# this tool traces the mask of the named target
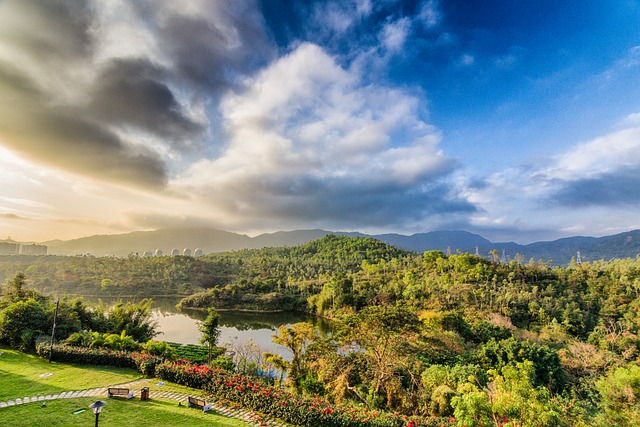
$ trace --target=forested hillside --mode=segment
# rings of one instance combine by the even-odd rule
[[[277,366],[287,371],[287,385],[298,394],[319,394],[334,402],[350,402],[400,413],[453,417],[457,425],[538,426],[602,425],[637,426],[640,415],[640,338],[640,258],[593,262],[557,267],[519,257],[506,263],[461,253],[448,256],[438,250],[417,254],[400,250],[373,239],[329,236],[298,247],[238,251],[201,257],[118,258],[68,257],[0,257],[0,274],[5,281],[23,270],[29,284],[45,292],[93,293],[103,295],[153,295],[197,292],[181,301],[184,307],[201,307],[305,310],[334,319],[334,335],[325,340],[304,323],[281,329],[279,339],[294,352],[294,360]]]
[[[321,239],[296,247],[269,248],[217,253],[201,257],[176,256],[144,257],[133,255],[124,258],[114,257],[95,257],[90,255],[68,256],[32,256],[26,255],[0,256],[0,281],[4,282],[22,271],[34,288],[45,293],[110,296],[139,296],[186,295],[212,288],[245,289],[254,290],[258,293],[293,287],[309,295],[317,288],[322,279],[337,273],[352,273],[359,270],[363,261],[374,263],[410,256],[409,252],[388,245],[373,239],[344,237],[329,235]]]
[[[59,255],[68,255],[123,256],[150,253],[160,250],[169,255],[174,249],[182,253],[183,248],[199,249],[206,253],[214,253],[234,251],[245,249],[258,249],[272,247],[299,246],[332,234],[349,237],[359,237],[376,239],[399,248],[420,253],[433,250],[456,253],[461,252],[477,253],[486,258],[492,251],[496,251],[507,260],[522,256],[526,259],[543,260],[549,264],[566,266],[580,252],[583,260],[593,261],[602,259],[607,260],[618,258],[635,258],[640,252],[640,230],[632,230],[614,235],[598,237],[583,237],[579,236],[564,238],[558,240],[520,244],[512,242],[492,242],[479,235],[459,230],[442,230],[410,235],[392,234],[368,235],[355,232],[332,232],[318,229],[310,230],[299,230],[262,234],[254,237],[208,228],[183,228],[179,229],[163,229],[114,235],[92,236],[66,241],[45,242],[49,247],[49,253]]]

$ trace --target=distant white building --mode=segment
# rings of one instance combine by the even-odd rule
[[[20,244],[16,242],[9,240],[5,241],[0,241],[0,255],[15,255],[19,254],[20,248]]]
[[[48,251],[48,247],[46,245],[30,244],[28,245],[21,245],[21,247],[20,251],[22,254],[29,255],[47,255]]]
[[[12,240],[5,240],[0,242],[0,255],[16,255],[20,254],[29,255],[47,255],[48,251],[48,247],[46,245],[30,244],[21,244]]]
[[[152,257],[153,255],[152,251],[148,250],[144,252],[143,257]]]
[[[160,249],[156,249],[155,254],[156,257],[160,257],[163,256],[163,251]]]
[[[173,248],[171,252],[171,256],[176,256],[180,255],[180,250],[176,248]]]
[[[192,253],[190,248],[185,248],[183,251],[183,255],[186,256],[191,256]]]
[[[196,257],[203,256],[203,250],[199,248],[197,248],[196,250],[195,248],[194,255]]]

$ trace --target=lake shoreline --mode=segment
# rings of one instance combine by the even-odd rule
[[[310,314],[304,312],[284,310],[283,309],[275,310],[263,310],[253,309],[231,308],[224,308],[210,307],[206,308],[194,307],[186,307],[182,308],[176,307],[179,311],[189,311],[189,310],[205,312],[210,308],[214,308],[218,312],[232,312],[253,313],[257,313],[276,314],[281,313],[304,314]]]

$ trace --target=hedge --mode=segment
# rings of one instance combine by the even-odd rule
[[[65,345],[53,345],[51,352],[51,360],[60,362],[104,366],[110,366],[135,369],[145,375],[150,376],[154,375],[156,365],[162,362],[165,359],[142,353],[135,353],[99,348],[94,348],[80,347]],[[43,357],[49,357],[49,345],[39,345],[37,348],[37,354]]]

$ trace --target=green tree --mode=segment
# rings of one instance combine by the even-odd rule
[[[141,348],[141,344],[137,343],[131,336],[126,335],[126,331],[123,330],[120,334],[108,334],[104,337],[104,341],[103,346],[114,350],[129,351],[137,351]]]
[[[533,362],[526,361],[515,366],[505,366],[502,370],[501,374],[494,377],[491,389],[489,391],[494,419],[501,419],[509,421],[511,426],[526,427],[556,427],[568,424],[562,421],[560,408],[555,403],[547,389],[543,387],[537,387],[533,385],[535,374]]]
[[[273,336],[272,341],[276,344],[282,345],[291,351],[292,355],[292,359],[289,365],[289,370],[287,378],[288,383],[297,393],[301,393],[301,382],[306,373],[306,368],[304,358],[306,349],[317,337],[317,332],[315,328],[312,324],[305,322],[301,322],[291,325],[281,325],[278,329],[277,334]]]
[[[39,333],[43,333],[50,325],[47,324],[47,316],[44,309],[38,302],[33,299],[29,299],[25,301],[18,301],[10,305],[0,313],[0,339],[12,347],[27,350],[32,349],[35,344],[35,338]]]
[[[61,300],[59,303],[59,308],[56,319],[55,338],[56,341],[60,341],[66,339],[72,334],[81,330],[82,328],[82,324],[77,313],[67,300]],[[53,324],[53,318],[55,315],[55,302],[47,303],[47,314],[50,319],[51,324]]]
[[[3,297],[3,301],[4,305],[8,305],[12,303],[25,300],[29,298],[29,293],[26,289],[26,276],[22,273],[17,273],[15,277],[10,281],[6,283]]]
[[[219,326],[220,316],[214,308],[209,308],[207,317],[199,326],[199,330],[201,333],[200,343],[208,347],[208,363],[210,366],[212,362],[213,350],[216,345],[221,332]]]
[[[128,302],[126,303],[120,302],[111,308],[107,314],[107,332],[115,334],[119,334],[123,331],[137,342],[145,342],[157,335],[157,323],[152,320],[151,306],[152,304],[152,299],[145,299],[137,303]]]
[[[602,398],[601,402],[601,406],[604,411],[601,418],[601,425],[614,425],[620,427],[640,427],[640,366],[634,365],[630,365],[625,367],[619,367],[600,379],[596,383],[596,387]]]
[[[565,375],[557,351],[545,345],[538,345],[528,341],[520,341],[512,337],[505,340],[497,341],[492,339],[479,347],[474,356],[475,362],[480,366],[488,370],[493,369],[499,370],[508,365],[513,365],[518,362],[530,361],[533,365],[534,369],[533,381],[535,386],[545,386],[549,387],[554,391],[561,391],[565,384]]]
[[[282,387],[284,375],[290,368],[290,362],[286,360],[280,355],[268,352],[264,352],[263,356],[265,364],[265,368],[268,370],[274,370],[279,373],[278,378],[278,387]]]
[[[467,427],[474,427],[492,424],[497,427],[564,427],[580,425],[569,421],[566,408],[543,387],[533,386],[534,368],[532,362],[526,361],[513,366],[505,366],[499,374],[494,371],[492,380],[481,391],[475,384],[469,383],[463,384],[457,388],[460,395],[452,398],[451,403],[454,409],[454,415],[457,420],[457,425]]]
[[[417,341],[418,317],[403,307],[396,307],[369,306],[357,314],[346,318],[340,334],[341,341],[346,345],[353,343],[364,355],[368,368],[366,372],[369,376],[368,380],[371,387],[368,394],[373,405],[392,407],[399,399],[398,393],[402,392],[402,382],[401,374],[409,369],[411,359],[410,354],[416,350],[411,345]]]

